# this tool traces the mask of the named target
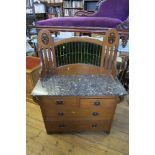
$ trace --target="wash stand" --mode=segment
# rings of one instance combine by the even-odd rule
[[[109,134],[111,128],[114,115],[117,104],[117,98],[127,94],[124,88],[116,77],[116,60],[118,43],[119,39],[118,33],[114,28],[107,32],[103,42],[87,37],[75,37],[54,42],[53,38],[48,30],[42,29],[38,35],[38,44],[42,67],[39,80],[32,92],[33,98],[40,106],[45,126],[47,133],[71,132],[92,131],[103,131]]]

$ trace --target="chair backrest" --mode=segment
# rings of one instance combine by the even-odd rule
[[[104,41],[100,41],[96,39],[85,37],[76,37],[65,39],[55,42],[51,36],[50,32],[44,29],[39,32],[38,37],[38,43],[39,53],[41,60],[42,65],[41,78],[47,75],[58,74],[67,75],[74,74],[112,74],[114,77],[116,71],[115,69],[118,44],[119,39],[118,32],[114,29],[111,30],[107,32],[106,36],[104,37]]]
[[[123,21],[127,19],[129,15],[129,0],[103,0],[103,2],[100,2],[98,8],[97,12],[92,16],[96,16],[103,17],[108,17],[117,18]]]

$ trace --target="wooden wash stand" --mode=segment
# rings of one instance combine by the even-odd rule
[[[43,28],[38,35],[38,43],[39,53],[42,65],[42,68],[39,80],[32,92],[33,98],[40,106],[45,126],[47,133],[71,132],[92,131],[103,131],[109,134],[112,124],[112,122],[117,104],[117,100],[118,96],[122,96],[127,94],[125,90],[116,77],[116,60],[119,37],[118,33],[114,28],[107,32],[103,42],[101,41],[86,37],[76,37],[65,39],[55,42],[54,41],[49,31]]]

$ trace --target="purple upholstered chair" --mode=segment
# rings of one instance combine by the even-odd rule
[[[39,21],[36,24],[36,26],[63,26],[67,27],[71,26],[76,27],[97,27],[112,28],[116,28],[124,23],[128,23],[125,25],[128,25],[129,7],[129,0],[102,0],[99,4],[98,9],[95,13],[91,13],[83,10],[84,11],[78,11],[75,15],[74,17],[63,17],[55,18]]]

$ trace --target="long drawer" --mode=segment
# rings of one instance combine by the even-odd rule
[[[88,121],[82,120],[80,121],[57,121],[49,122],[45,122],[46,128],[48,132],[70,132],[68,131],[72,132],[77,131],[75,132],[80,131],[107,131],[109,129],[110,121],[105,121],[101,120],[97,121]]]
[[[49,97],[45,96],[47,97],[40,97],[40,106],[46,109],[59,109],[64,108],[64,107],[68,109],[72,108],[76,108],[79,107],[79,102],[78,102],[76,97]]]
[[[45,120],[47,121],[54,120],[67,120],[65,119],[69,120],[73,119],[77,120],[82,119],[94,119],[92,120],[99,119],[106,119],[110,120],[112,117],[115,109],[113,108],[105,108],[95,109],[91,108],[87,109],[79,108],[75,108],[77,109],[61,109],[63,110],[55,109],[44,109]]]

